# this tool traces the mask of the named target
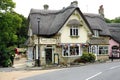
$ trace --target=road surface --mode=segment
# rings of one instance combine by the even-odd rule
[[[109,63],[93,64],[79,67],[65,68],[61,70],[47,73],[34,76],[28,77],[29,78],[19,79],[22,80],[120,80],[120,62],[111,62]]]

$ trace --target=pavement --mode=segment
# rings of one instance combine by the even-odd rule
[[[17,64],[16,63],[17,67],[2,68],[0,68],[0,80],[20,80],[18,79],[23,78],[36,75],[38,74],[42,74],[55,71],[60,70],[67,67],[81,67],[79,66],[90,65],[88,64],[84,64],[76,65],[64,66],[60,67],[62,66],[52,66],[48,67],[50,66],[46,67],[42,68],[44,67],[27,67],[21,66],[19,67],[17,66],[21,63]],[[120,59],[116,59],[118,60],[113,60],[114,63],[115,62],[119,62],[120,60]],[[107,63],[111,63],[112,61],[110,60],[108,61],[105,62]],[[22,63],[20,64],[22,65]]]
[[[55,71],[60,70],[59,68],[54,68],[53,70],[53,66],[49,67],[51,66],[47,66],[46,68],[42,67],[29,67],[26,65],[27,63],[26,64],[27,60],[26,58],[20,58],[22,59],[15,60],[14,63],[13,67],[5,68],[0,68],[0,80],[19,80],[19,79],[27,77],[32,76],[39,74],[42,74]]]
[[[18,80],[22,78],[27,78],[25,77],[33,76],[38,74],[42,74],[55,71],[57,70],[61,70],[59,69],[52,69],[50,70],[19,70],[15,71],[17,70],[11,70],[13,71],[10,70],[6,72],[6,70],[1,72],[0,73],[0,80]]]

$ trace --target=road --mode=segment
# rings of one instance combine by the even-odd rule
[[[28,77],[29,78],[19,79],[22,80],[120,80],[120,62],[111,62],[109,63],[93,64],[79,67],[65,68],[61,70],[47,73],[34,76]]]

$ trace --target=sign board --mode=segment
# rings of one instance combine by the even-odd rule
[[[59,64],[59,55],[58,54],[54,54],[54,64]]]
[[[51,38],[41,38],[40,40],[40,44],[56,44],[57,43],[57,39]],[[38,39],[33,40],[35,41],[35,44],[38,44]]]

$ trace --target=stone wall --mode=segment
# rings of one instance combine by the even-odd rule
[[[100,60],[105,61],[109,59],[109,55],[98,55],[97,58],[97,60]]]

